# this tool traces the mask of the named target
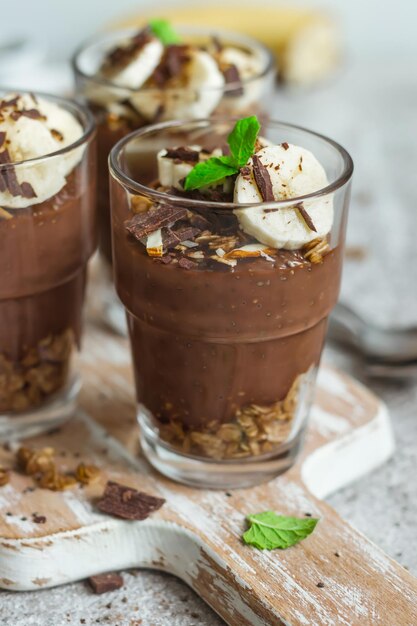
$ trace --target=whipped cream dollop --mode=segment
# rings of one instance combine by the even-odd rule
[[[309,150],[293,144],[284,143],[280,145],[270,145],[263,148],[250,158],[236,179],[234,190],[234,202],[245,204],[260,203],[267,201],[289,200],[313,193],[325,188],[329,183],[324,167]],[[332,195],[325,195],[314,199],[296,203],[292,206],[273,209],[265,209],[261,207],[238,209],[234,211],[243,231],[252,236],[262,243],[273,248],[293,250],[301,248],[313,240],[319,238],[324,238],[330,231],[334,220],[333,199]]]
[[[0,171],[3,182],[0,186],[0,206],[11,208],[23,208],[41,203],[55,195],[65,186],[67,177],[82,158],[83,147],[79,147],[52,158],[30,162],[30,160],[45,156],[70,146],[82,136],[84,131],[80,123],[71,113],[54,102],[41,97],[28,94],[16,94],[12,93],[4,97],[0,104]],[[14,167],[1,168],[1,164],[19,164]]]
[[[231,46],[214,45],[200,46],[185,43],[165,45],[146,28],[131,37],[121,41],[118,46],[109,51],[97,73],[97,78],[104,78],[106,83],[86,83],[85,90],[86,99],[110,109],[115,102],[128,102],[145,121],[160,121],[178,118],[194,119],[211,115],[224,96],[225,111],[229,105],[235,112],[258,99],[262,88],[260,80],[250,80],[261,74],[266,61],[260,55]],[[229,90],[228,83],[238,84],[238,89]]]

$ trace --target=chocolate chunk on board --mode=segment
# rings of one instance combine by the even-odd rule
[[[259,156],[255,154],[252,158],[253,168],[253,172],[255,180],[262,198],[266,202],[275,200],[273,192],[272,184],[269,172],[262,162]]]
[[[101,574],[89,577],[88,582],[95,594],[100,594],[112,591],[119,589],[123,586],[123,579],[121,575],[115,572],[110,572]]]
[[[139,240],[150,233],[161,228],[172,224],[181,219],[184,219],[187,215],[187,211],[185,208],[166,205],[161,205],[155,208],[152,208],[147,211],[137,214],[130,220],[125,223],[126,228],[135,238]]]
[[[108,481],[106,485],[104,493],[97,505],[102,512],[121,518],[131,520],[144,520],[152,513],[160,509],[166,500],[136,490],[112,481]]]
[[[198,264],[185,257],[181,257],[178,263],[179,268],[180,267],[189,270],[198,267]]]

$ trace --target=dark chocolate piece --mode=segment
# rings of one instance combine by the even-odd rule
[[[181,75],[184,67],[190,60],[189,51],[189,47],[186,45],[170,45],[165,48],[164,53],[160,62],[154,71],[151,78],[156,85],[160,87],[164,86],[170,80]]]
[[[2,147],[6,139],[6,133],[4,132],[0,132],[0,148]]]
[[[252,158],[253,168],[253,172],[255,180],[262,198],[265,202],[274,201],[275,199],[273,192],[272,184],[270,176],[268,170],[262,162],[260,158],[255,154]]]
[[[181,257],[183,258],[180,258],[178,263],[179,267],[183,268],[188,270],[196,268],[198,264],[185,257]]]
[[[126,228],[135,238],[139,240],[150,233],[163,227],[172,224],[181,219],[183,219],[187,216],[187,212],[185,208],[166,205],[159,205],[159,206],[144,212],[136,214],[133,218],[125,223]]]
[[[300,203],[295,206],[298,210],[309,229],[315,232],[317,232],[317,230],[310,216],[304,207],[302,203]]]
[[[289,144],[287,142],[283,142],[282,144],[281,142],[281,146],[286,150],[290,149],[289,148]]]
[[[199,152],[191,149],[187,147],[179,147],[177,148],[167,149],[166,154],[163,158],[178,159],[184,162],[193,163],[197,163],[199,160]]]
[[[136,490],[112,481],[108,481],[106,485],[104,493],[97,505],[101,511],[120,518],[132,520],[144,520],[152,513],[160,509],[166,500]]]
[[[193,240],[201,231],[200,229],[185,225],[174,230],[169,228],[165,229],[162,234],[163,245],[166,250],[174,247],[179,244],[183,241],[188,240]]]
[[[20,186],[21,194],[24,197],[28,199],[32,198],[37,197],[37,195],[33,188],[31,184],[27,182],[23,182]]]
[[[100,594],[112,591],[119,589],[123,586],[123,579],[121,575],[115,572],[110,572],[101,574],[89,577],[88,582],[95,594]]]
[[[44,115],[41,114],[39,110],[38,110],[34,108],[33,109],[21,110],[21,115],[35,120],[38,119],[46,119]]]
[[[242,85],[242,81],[239,72],[238,68],[233,64],[226,66],[222,73],[225,79],[226,85],[236,84],[236,88],[230,89],[226,89],[225,96],[232,96],[236,97],[244,95],[244,90]]]
[[[151,39],[149,29],[145,28],[134,35],[127,46],[119,46],[113,49],[108,55],[103,65],[102,70],[104,72],[111,72],[115,69],[119,69],[126,66],[136,55]]]
[[[42,524],[46,523],[46,517],[43,515],[39,515],[35,513],[34,515],[33,513],[32,520],[33,522],[38,524]]]

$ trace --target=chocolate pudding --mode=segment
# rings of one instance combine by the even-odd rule
[[[99,248],[103,258],[110,263],[112,259],[110,227],[110,207],[107,156],[117,141],[132,131],[153,122],[177,119],[196,119],[213,115],[240,115],[247,111],[262,111],[264,97],[271,92],[275,73],[271,56],[259,43],[243,37],[220,34],[214,38],[212,31],[194,33],[189,29],[178,34],[166,20],[154,20],[138,32],[120,32],[103,37],[79,52],[73,60],[78,92],[93,112],[97,125],[98,155],[98,190]]]
[[[0,262],[3,271],[0,285],[0,412],[6,415],[35,409],[67,384],[73,347],[80,345],[87,261],[94,251],[96,242],[94,205],[96,176],[91,123],[87,129],[75,116],[75,108],[66,109],[64,104],[52,99],[25,94],[4,97],[0,105],[0,136],[2,140],[0,151]],[[72,150],[73,142],[80,144]],[[22,161],[22,155],[31,160]],[[55,155],[49,153],[63,151]]]
[[[302,201],[297,198],[322,190],[329,184],[323,166],[309,150],[286,142],[275,144],[256,135],[260,128],[255,116],[239,121],[228,138],[229,150],[192,145],[160,150],[154,159],[157,181],[144,186],[139,156],[140,134],[112,152],[112,219],[116,290],[126,309],[132,351],[140,422],[146,428],[154,428],[166,445],[190,456],[229,460],[272,454],[299,436],[304,428],[326,332],[327,318],[338,297],[341,274],[344,221],[338,223],[339,235],[331,237],[335,227],[333,193]],[[133,193],[134,179],[142,188]],[[128,177],[118,183],[120,172]]]

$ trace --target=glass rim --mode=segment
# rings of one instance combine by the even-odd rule
[[[200,89],[201,93],[214,91],[231,92],[242,86],[248,85],[267,76],[271,71],[275,72],[275,60],[269,48],[257,40],[243,34],[221,28],[185,25],[179,25],[175,28],[180,32],[194,34],[218,35],[225,38],[229,37],[232,43],[239,39],[242,44],[246,43],[249,49],[261,51],[265,58],[265,65],[262,70],[249,78],[234,82],[226,83],[221,87],[208,87]],[[95,44],[112,35],[122,37],[123,35],[134,34],[138,29],[133,27],[111,31],[107,31],[96,35],[87,40],[77,48],[71,59],[71,64],[74,74],[99,86],[103,86],[133,94],[140,92],[146,93],[159,92],[162,90],[167,93],[172,92],[178,93],[187,89],[183,87],[170,88],[146,87],[133,88],[117,85],[111,80],[99,77],[93,74],[89,74],[82,70],[80,66],[80,59],[82,54]]]
[[[52,158],[63,155],[87,143],[94,135],[96,127],[94,117],[88,108],[84,105],[71,98],[67,98],[39,91],[29,91],[25,90],[1,87],[0,94],[1,99],[5,94],[28,95],[33,95],[53,102],[58,105],[65,105],[66,111],[68,106],[82,115],[83,127],[83,133],[78,139],[67,146],[55,151],[39,156],[10,163],[2,164],[0,168],[10,169],[29,164],[35,163]]]
[[[108,160],[110,173],[126,187],[132,191],[151,197],[157,202],[179,205],[185,204],[189,207],[203,208],[215,210],[229,210],[249,208],[280,208],[291,207],[295,204],[328,195],[345,186],[351,179],[354,168],[353,160],[345,148],[335,141],[326,136],[298,125],[273,120],[269,120],[264,126],[300,131],[320,140],[330,146],[343,158],[343,171],[337,178],[326,186],[311,193],[284,200],[252,203],[217,202],[188,198],[156,190],[132,179],[123,171],[118,162],[118,158],[124,147],[132,141],[139,137],[145,137],[150,134],[172,128],[179,128],[184,125],[189,126],[195,125],[195,129],[207,127],[211,124],[235,122],[240,118],[233,117],[221,118],[208,118],[196,120],[180,120],[164,122],[146,126],[131,133],[119,140],[111,150]]]

